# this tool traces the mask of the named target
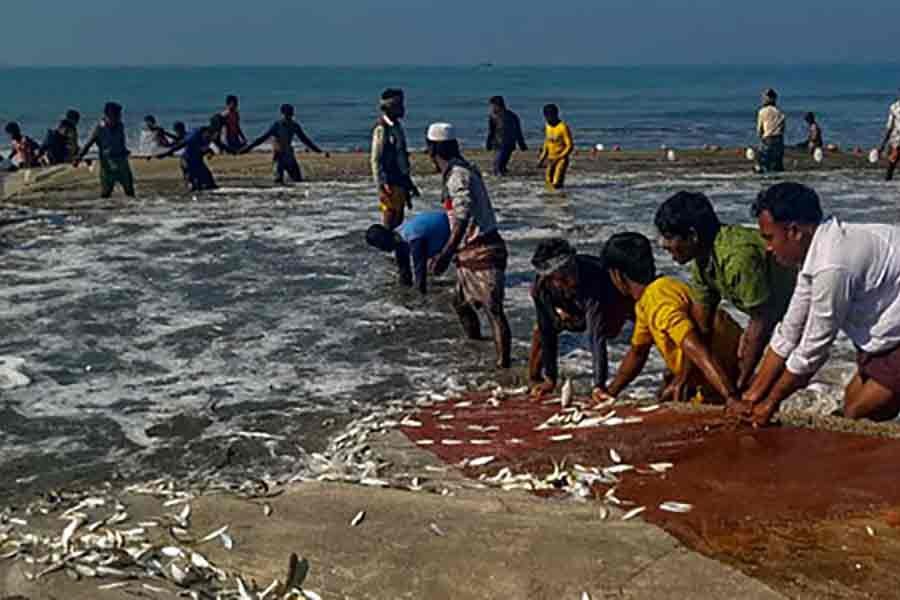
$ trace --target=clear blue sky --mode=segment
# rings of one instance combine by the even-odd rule
[[[3,25],[0,63],[21,65],[180,64],[467,64],[491,61],[500,64],[598,64],[878,62],[897,61],[900,3],[895,0],[612,0],[460,0],[444,3],[433,0],[264,0],[82,0],[74,3],[60,0],[8,0],[2,8]]]

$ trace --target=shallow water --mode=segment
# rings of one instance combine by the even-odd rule
[[[367,248],[362,234],[377,217],[369,183],[319,182],[284,190],[224,189],[186,203],[152,196],[120,210],[87,209],[76,215],[49,215],[30,226],[35,236],[4,250],[0,354],[24,358],[31,385],[1,391],[3,402],[0,430],[0,480],[58,484],[93,474],[150,477],[227,464],[257,474],[296,471],[306,448],[315,449],[340,422],[386,400],[495,378],[492,344],[463,342],[448,302],[453,276],[438,281],[427,299],[397,288],[390,259]],[[514,354],[520,373],[526,360],[532,322],[530,254],[540,240],[557,234],[569,238],[583,252],[596,253],[610,234],[631,229],[653,236],[652,215],[659,203],[679,188],[707,191],[725,222],[749,222],[748,205],[764,182],[751,176],[644,174],[630,176],[574,178],[566,197],[544,195],[540,181],[488,181],[511,255],[507,284],[507,308],[514,335]],[[806,179],[820,191],[827,210],[853,221],[897,222],[897,188],[841,172]],[[826,413],[837,406],[841,387],[852,372],[852,352],[844,339],[814,389],[797,403]],[[562,365],[585,391],[590,384],[590,356],[582,336],[564,336]],[[645,395],[654,390],[663,365],[656,355],[632,391]],[[437,208],[437,179],[425,180],[419,210]],[[685,275],[658,249],[660,271]],[[612,359],[618,362],[627,346],[627,333],[612,345]],[[239,431],[264,432],[276,437],[250,440]]]

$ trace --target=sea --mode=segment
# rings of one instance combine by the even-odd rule
[[[493,345],[464,341],[450,303],[453,275],[438,278],[426,298],[397,286],[391,258],[367,248],[363,233],[378,217],[369,180],[311,181],[288,188],[228,187],[190,199],[147,193],[134,202],[80,201],[69,208],[19,210],[32,220],[0,229],[0,482],[7,493],[49,489],[89,480],[176,477],[219,466],[256,478],[294,472],[344,424],[394,400],[506,381],[512,377],[493,370]],[[418,68],[52,69],[0,71],[0,104],[5,118],[15,118],[34,134],[69,107],[79,107],[90,121],[107,98],[123,102],[131,132],[137,132],[142,113],[199,124],[230,92],[241,94],[245,128],[251,136],[273,118],[280,102],[293,101],[309,134],[327,148],[365,146],[380,88],[402,85],[409,94],[409,132],[421,131],[429,120],[452,120],[472,146],[481,145],[488,94],[504,94],[524,119],[530,142],[540,139],[540,105],[556,100],[580,139],[633,147],[745,144],[752,140],[756,99],[762,86],[779,87],[792,122],[790,133],[799,137],[799,116],[807,110],[818,110],[829,140],[875,144],[898,76],[894,67],[796,68]],[[761,188],[773,181],[745,173],[718,173],[677,166],[663,171],[651,166],[630,174],[581,174],[573,170],[566,196],[546,195],[540,178],[486,179],[511,256],[505,301],[513,333],[514,373],[523,374],[535,317],[529,291],[534,275],[529,261],[536,244],[550,236],[566,237],[582,252],[597,254],[611,233],[635,229],[653,238],[652,214],[664,199],[682,188],[708,193],[724,222],[752,225],[747,207]],[[827,209],[850,221],[897,223],[898,188],[865,173],[850,170],[785,174],[817,188]],[[794,400],[795,407],[825,415],[840,407],[841,390],[854,372],[853,349],[843,337],[809,392]],[[590,352],[583,336],[566,334],[561,342],[562,370],[583,393],[590,389]],[[630,391],[632,397],[651,398],[664,368],[656,354]],[[440,210],[438,178],[432,175],[418,180],[424,195],[415,210]],[[610,345],[614,368],[627,350],[628,329]],[[659,248],[656,255],[661,273],[687,277]]]
[[[452,121],[466,147],[480,147],[485,141],[488,97],[501,94],[522,119],[527,140],[536,146],[543,137],[542,106],[555,102],[571,126],[578,146],[619,145],[626,149],[669,147],[742,146],[755,142],[755,115],[762,90],[771,87],[778,91],[788,118],[788,140],[801,141],[805,134],[803,117],[808,110],[817,114],[828,143],[869,147],[879,143],[889,105],[895,100],[900,82],[900,64],[878,65],[598,67],[513,67],[484,65],[467,67],[304,67],[0,68],[0,125],[17,120],[27,135],[40,140],[70,107],[82,112],[82,137],[100,117],[104,103],[111,100],[123,104],[132,148],[137,151],[144,116],[152,114],[167,128],[180,119],[190,127],[204,125],[211,114],[222,108],[226,93],[240,96],[243,125],[248,137],[259,135],[277,118],[281,103],[295,104],[298,119],[315,142],[327,148],[348,150],[367,146],[380,92],[387,87],[401,87],[407,94],[410,145],[423,145],[426,126],[433,121]]]

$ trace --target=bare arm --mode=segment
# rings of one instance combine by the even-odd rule
[[[161,159],[166,158],[171,156],[180,150],[186,147],[187,141],[185,140],[173,146],[166,151],[158,155],[154,158]]]
[[[248,153],[257,147],[261,145],[270,138],[274,136],[275,132],[275,126],[273,125],[263,134],[241,150],[241,153]]]
[[[300,125],[295,123],[294,126],[294,133],[303,144],[308,148],[314,152],[319,153],[324,153],[305,133]]]
[[[763,309],[751,312],[751,319],[740,340],[738,357],[739,361],[739,375],[737,386],[739,390],[745,389],[749,383],[770,339],[775,323],[767,310]]]
[[[608,388],[608,391],[611,396],[617,396],[632,382],[639,376],[647,362],[652,345],[631,346],[628,353],[624,358],[614,379]]]
[[[74,161],[76,165],[83,160],[84,156],[89,152],[93,145],[97,143],[99,135],[99,128],[95,128],[87,141],[81,150],[76,157]]]
[[[452,227],[450,238],[442,251],[434,260],[431,271],[435,275],[440,275],[446,271],[462,240],[469,225],[469,218],[461,221],[457,220]]]
[[[729,403],[738,402],[738,396],[735,387],[729,379],[724,369],[711,353],[707,347],[700,339],[696,332],[691,331],[684,339],[682,343],[682,349],[687,357],[695,367],[699,369],[718,394]]]

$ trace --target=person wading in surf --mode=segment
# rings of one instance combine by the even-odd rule
[[[892,181],[898,162],[900,162],[900,92],[898,92],[898,99],[890,106],[888,118],[884,136],[880,146],[879,153],[883,155],[886,149],[890,149],[888,156],[888,166],[885,175],[885,180]]]
[[[442,176],[444,205],[448,210],[451,226],[450,239],[439,255],[432,259],[431,271],[435,276],[446,272],[452,260],[456,264],[457,284],[453,304],[468,338],[482,340],[477,309],[484,308],[491,327],[497,356],[496,364],[498,368],[509,368],[511,361],[511,334],[503,305],[505,293],[505,271],[508,259],[506,245],[498,231],[496,217],[480,172],[462,157],[453,126],[446,123],[434,123],[428,129],[426,137],[429,155]]]
[[[280,109],[282,118],[274,123],[266,132],[241,150],[241,154],[247,153],[272,138],[274,182],[278,185],[285,185],[284,177],[286,173],[294,183],[303,181],[303,175],[296,158],[292,142],[295,136],[311,151],[329,156],[329,154],[320,149],[305,133],[301,127],[294,119],[295,109],[291,104],[283,104]]]
[[[412,209],[412,197],[419,196],[419,191],[411,179],[411,170],[405,132],[401,122],[406,115],[404,92],[398,89],[386,89],[381,96],[380,107],[381,114],[373,129],[370,161],[373,178],[378,192],[380,209],[384,226],[390,229],[395,229],[403,222],[405,209]]]
[[[121,185],[126,196],[135,197],[134,180],[129,162],[129,153],[122,116],[122,106],[114,102],[108,102],[104,108],[104,116],[97,125],[86,143],[72,163],[77,167],[95,143],[98,147],[100,167],[101,198],[109,198],[116,184]]]
[[[200,128],[189,133],[184,141],[173,146],[165,152],[154,157],[160,159],[172,156],[177,152],[183,150],[180,161],[183,176],[190,191],[194,192],[217,189],[217,185],[211,172],[205,162],[206,157],[213,154],[210,144],[215,144],[220,150],[225,151],[220,141],[220,136],[225,120],[217,114],[211,117],[209,126]]]

